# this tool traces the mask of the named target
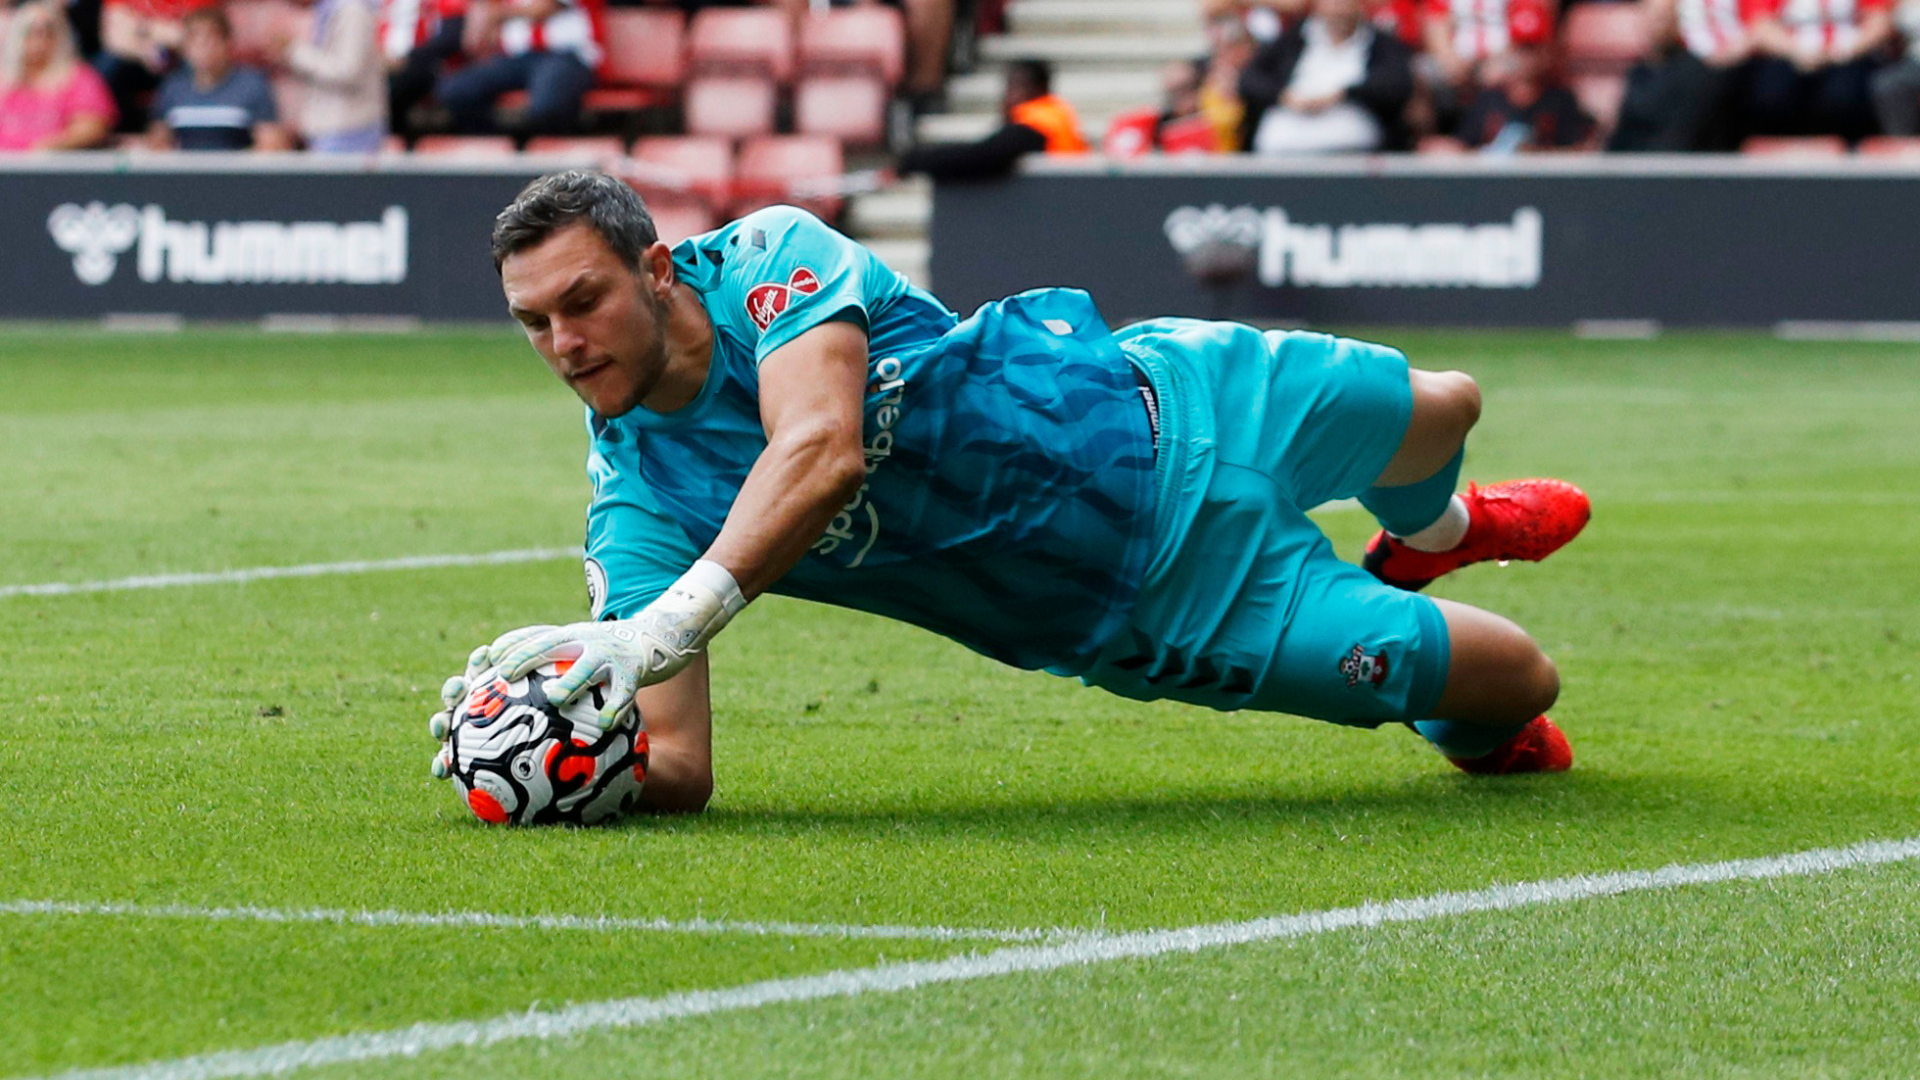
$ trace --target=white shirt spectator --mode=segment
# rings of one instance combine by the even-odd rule
[[[533,52],[572,52],[590,68],[598,68],[602,58],[600,21],[602,0],[561,0],[562,9],[543,19],[514,18],[503,21],[499,31],[499,42],[502,53],[512,56]]]

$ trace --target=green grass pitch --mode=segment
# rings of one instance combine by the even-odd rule
[[[585,617],[580,567],[569,559],[60,596],[0,595],[0,1077],[37,1076],[701,989],[993,950],[986,941],[209,920],[191,913],[219,906],[1102,931],[1187,927],[1574,875],[1750,857],[1920,835],[1920,558],[1920,358],[1911,347],[1823,345],[1710,335],[1603,344],[1547,334],[1387,334],[1425,367],[1463,367],[1482,381],[1487,415],[1469,450],[1467,476],[1564,475],[1594,495],[1595,520],[1580,541],[1543,564],[1465,570],[1435,591],[1510,614],[1537,635],[1563,668],[1560,719],[1579,757],[1567,776],[1477,780],[1456,774],[1410,734],[1131,703],[1043,675],[1007,671],[921,631],[780,598],[757,604],[715,645],[717,795],[709,814],[591,831],[484,828],[428,772],[434,691],[473,646],[512,626]],[[313,1069],[315,1076],[978,1077],[1819,1077],[1911,1075],[1920,1056],[1920,864],[1902,862],[1815,876],[1688,887],[817,1001]],[[212,330],[157,337],[18,331],[0,337],[0,586],[578,544],[586,496],[579,406],[509,332],[298,338]],[[50,914],[27,903],[182,905],[188,914]],[[1319,519],[1351,558],[1371,528],[1362,512],[1330,508]]]

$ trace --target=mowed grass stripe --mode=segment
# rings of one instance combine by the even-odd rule
[[[1052,945],[1025,945],[934,961],[910,961],[758,982],[732,988],[598,1002],[550,1012],[514,1013],[491,1020],[417,1024],[404,1028],[211,1054],[129,1067],[65,1072],[57,1080],[197,1080],[282,1074],[297,1070],[373,1060],[416,1057],[429,1052],[523,1040],[545,1040],[790,1003],[903,992],[934,985],[1205,950],[1245,944],[1627,894],[1727,882],[1805,876],[1920,859],[1920,836],[1899,841],[1870,841],[1843,848],[1823,848],[1777,856],[1699,864],[1674,864],[1655,870],[1569,877],[1239,922],[1105,936]]]
[[[204,906],[34,900],[0,901],[0,915],[31,916],[91,916],[198,921],[240,921],[274,923],[328,923],[340,925],[574,931],[601,933],[644,932],[862,939],[952,941],[1031,941],[1088,936],[1089,932],[1072,930],[983,928],[694,919],[636,918],[570,915],[517,915],[469,911],[429,913],[391,910],[287,909],[253,906],[208,907]]]

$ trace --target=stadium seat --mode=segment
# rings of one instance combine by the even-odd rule
[[[1817,160],[1846,157],[1848,152],[1846,143],[1841,137],[1829,135],[1794,137],[1770,136],[1756,136],[1746,139],[1740,148],[1743,155],[1784,159]]]
[[[712,212],[727,205],[734,171],[732,143],[722,138],[697,136],[657,136],[640,139],[633,147],[631,156],[637,166],[631,182],[651,200],[701,202]]]
[[[659,239],[671,245],[694,235],[711,230],[719,224],[717,216],[710,208],[698,202],[661,202],[648,197],[648,207]]]
[[[798,135],[794,136],[766,136],[749,140],[741,146],[736,175],[738,195],[732,211],[736,216],[775,203],[797,203],[830,220],[837,216],[843,199],[833,194],[808,194],[804,188],[807,181],[827,181],[845,174],[843,149],[837,140],[820,136]]]
[[[695,13],[689,32],[688,61],[695,74],[766,75],[782,85],[791,80],[794,64],[794,49],[791,25],[785,12],[769,7],[746,8],[705,8]]]
[[[416,154],[445,156],[464,159],[510,157],[516,153],[512,138],[502,136],[471,136],[431,135],[419,138],[413,147]]]
[[[561,154],[596,160],[608,157],[623,157],[626,153],[626,146],[622,139],[612,136],[590,137],[573,137],[543,136],[530,139],[525,148],[528,153]]]
[[[1149,106],[1125,111],[1114,116],[1101,140],[1101,151],[1108,156],[1120,158],[1139,157],[1153,152],[1160,114],[1160,110]]]
[[[1857,146],[1856,151],[1860,156],[1882,159],[1895,159],[1907,161],[1920,161],[1920,137],[1876,136],[1865,139]]]
[[[1590,73],[1570,76],[1570,86],[1580,105],[1599,125],[1603,132],[1609,132],[1614,128],[1627,88],[1627,78],[1624,74]]]
[[[875,75],[815,75],[802,79],[795,91],[794,106],[795,128],[798,133],[831,136],[855,148],[877,146],[885,141],[889,92],[886,84]]]
[[[285,37],[303,38],[310,35],[310,14],[288,0],[230,0],[224,7],[233,31],[234,58],[241,63],[264,65],[279,61],[276,45]]]
[[[1623,74],[1646,52],[1649,45],[1649,33],[1646,19],[1636,3],[1582,3],[1574,6],[1566,13],[1562,36],[1566,60],[1570,71],[1577,74]]]
[[[904,71],[906,30],[900,10],[892,7],[873,5],[832,10],[807,16],[801,23],[798,46],[800,68],[803,74],[832,74],[862,72],[880,77],[890,89],[898,84]]]
[[[774,83],[764,77],[748,76],[697,77],[687,85],[684,95],[683,106],[686,133],[737,138],[770,133],[774,130],[777,92]]]
[[[1205,117],[1196,115],[1170,121],[1159,126],[1159,147],[1161,152],[1169,155],[1202,153],[1207,154],[1219,152],[1220,148],[1218,132],[1211,121]]]
[[[607,58],[599,76],[598,85],[587,93],[584,104],[587,109],[597,111],[625,111],[670,102],[685,77],[685,16],[676,9],[645,8],[616,8],[606,11],[603,28]]]

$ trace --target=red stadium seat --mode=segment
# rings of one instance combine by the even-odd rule
[[[807,16],[801,23],[799,38],[799,61],[802,72],[817,74],[863,72],[877,76],[890,88],[898,84],[903,75],[905,60],[905,23],[900,11],[892,7],[873,5],[832,10]]]
[[[1624,74],[1649,48],[1649,33],[1646,18],[1636,3],[1585,3],[1576,5],[1567,11],[1562,33],[1566,60],[1570,69],[1577,73],[1607,73]]]
[[[670,102],[685,77],[685,18],[679,10],[616,8],[606,11],[603,27],[607,59],[599,77],[599,84],[586,95],[584,107],[596,111],[632,110]]]
[[[1159,127],[1159,149],[1166,154],[1212,154],[1220,151],[1219,136],[1211,121],[1205,117],[1196,115],[1167,122]]]
[[[662,203],[649,198],[648,206],[659,239],[671,245],[694,235],[711,230],[719,224],[717,215],[704,204],[693,202]]]
[[[1620,74],[1577,74],[1570,77],[1571,89],[1584,110],[1597,121],[1602,131],[1612,131],[1627,90],[1627,76]]]
[[[285,37],[304,38],[311,34],[310,14],[288,0],[229,0],[224,9],[233,30],[233,50],[235,60],[245,63],[263,65],[278,61],[277,45]]]
[[[686,131],[690,134],[737,138],[771,133],[774,129],[777,91],[774,84],[764,77],[716,76],[696,78],[686,86],[683,104]]]
[[[727,205],[734,171],[733,150],[730,142],[724,138],[697,136],[659,136],[640,139],[634,146],[631,156],[637,166],[631,181],[651,202],[699,202],[713,212]]]
[[[880,145],[885,140],[889,92],[886,84],[877,77],[869,75],[827,75],[804,78],[796,88],[794,102],[795,128],[799,133],[831,136],[851,146],[868,147]]]
[[[502,136],[468,136],[432,135],[422,137],[415,143],[414,153],[425,155],[436,155],[462,159],[511,157],[516,153],[513,139]]]
[[[739,197],[732,210],[736,215],[777,203],[794,203],[808,208],[829,220],[837,216],[843,199],[832,194],[810,194],[805,191],[806,181],[829,181],[845,173],[843,149],[837,140],[820,136],[798,135],[794,136],[767,136],[749,140],[741,148],[736,175]]]
[[[1112,157],[1138,157],[1153,153],[1159,121],[1160,109],[1145,107],[1122,112],[1113,117],[1101,142],[1101,152]]]
[[[690,28],[688,60],[693,70],[701,74],[762,74],[783,85],[791,80],[794,63],[794,49],[791,25],[785,13],[772,7],[753,8],[704,8],[695,14]]]
[[[1920,137],[1876,136],[1865,139],[1857,146],[1856,151],[1860,156],[1882,159],[1892,159],[1906,161],[1920,161]]]
[[[626,147],[623,140],[614,136],[592,137],[573,137],[543,136],[530,139],[525,148],[528,153],[563,154],[580,158],[597,160],[609,157],[625,157]]]
[[[1741,147],[1742,155],[1794,160],[1819,160],[1846,157],[1848,152],[1845,140],[1838,136],[1812,136],[1798,137],[1754,136],[1745,140]]]

